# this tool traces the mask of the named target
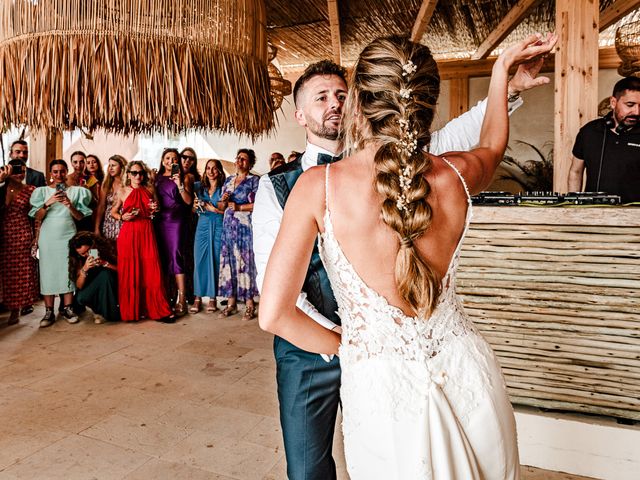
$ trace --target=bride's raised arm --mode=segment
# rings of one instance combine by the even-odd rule
[[[506,49],[498,58],[493,67],[489,89],[487,108],[482,127],[478,146],[468,153],[459,153],[447,155],[450,160],[455,158],[457,166],[460,168],[472,194],[479,192],[489,185],[497,167],[502,160],[507,145],[509,133],[509,123],[507,109],[507,88],[510,67],[525,62],[543,62],[543,56],[552,50],[557,41],[557,35],[549,34],[545,37],[539,34],[534,34]]]
[[[319,231],[324,202],[324,168],[319,167],[310,169],[300,177],[287,200],[282,223],[267,265],[259,307],[259,323],[261,328],[285,339],[305,351],[324,354],[336,354],[340,343],[340,335],[323,327],[312,319],[296,306],[296,301],[301,291],[308,267],[314,244]]]

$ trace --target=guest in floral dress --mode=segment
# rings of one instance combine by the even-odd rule
[[[256,283],[256,270],[252,246],[253,240],[251,218],[256,194],[259,182],[259,177],[250,173],[251,168],[255,165],[256,158],[253,150],[245,148],[238,150],[236,158],[236,174],[229,177],[224,183],[219,208],[224,211],[219,288],[219,296],[227,298],[227,305],[220,315],[226,317],[237,313],[237,302],[246,302],[246,308],[243,319],[248,321],[256,316],[255,310],[254,299],[258,294]]]
[[[102,184],[95,222],[94,234],[102,236],[110,242],[114,248],[122,224],[121,220],[117,220],[110,214],[118,190],[122,185],[122,176],[128,161],[119,155],[114,155],[108,160],[107,174]]]
[[[34,233],[28,214],[31,208],[29,201],[35,186],[22,184],[26,174],[26,165],[20,160],[11,160],[9,164],[13,170],[21,172],[7,177],[5,204],[0,210],[0,269],[2,273],[0,280],[4,306],[10,310],[9,325],[18,323],[21,309],[30,306],[38,300],[39,296],[37,266],[36,261],[31,255],[31,248],[34,238]]]

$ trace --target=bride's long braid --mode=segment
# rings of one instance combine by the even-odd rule
[[[422,152],[427,150],[431,139],[430,129],[439,92],[440,81],[436,63],[427,47],[413,43],[404,37],[386,37],[372,42],[361,54],[352,74],[351,89],[347,100],[345,126],[348,148],[357,148],[372,142],[379,146],[374,158],[376,173],[374,186],[382,198],[381,219],[397,233],[400,246],[395,265],[395,278],[399,295],[420,315],[430,315],[438,298],[440,279],[429,263],[422,257],[412,243],[430,228],[433,212],[426,199],[431,189],[425,175],[432,167],[430,157]]]

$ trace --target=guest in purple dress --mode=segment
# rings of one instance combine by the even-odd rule
[[[165,149],[162,154],[161,163],[155,182],[159,205],[159,212],[156,216],[156,233],[160,254],[160,258],[166,274],[174,276],[177,288],[177,294],[175,304],[175,312],[178,317],[187,313],[187,306],[185,294],[185,263],[186,249],[190,247],[187,242],[188,226],[191,205],[193,200],[193,180],[190,175],[185,176],[180,165],[180,155],[176,149]]]
[[[252,246],[253,242],[251,219],[256,193],[259,182],[259,177],[249,173],[256,160],[255,154],[253,150],[243,148],[238,151],[236,158],[236,165],[237,173],[226,180],[222,188],[222,194],[219,208],[224,211],[219,289],[219,296],[227,298],[228,302],[226,307],[219,315],[226,317],[237,313],[237,301],[246,302],[246,308],[243,319],[249,320],[255,317],[255,310],[254,299],[258,294],[256,282],[256,270]]]

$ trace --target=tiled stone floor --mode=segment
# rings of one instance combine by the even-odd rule
[[[243,323],[238,316],[222,320],[210,314],[189,315],[173,326],[152,322],[94,325],[90,314],[85,315],[78,325],[69,325],[64,320],[45,330],[37,329],[43,311],[40,305],[33,314],[22,318],[18,326],[7,327],[5,314],[0,317],[0,480],[19,479],[73,480],[78,479],[179,479],[200,480],[256,479],[267,480],[286,479],[285,463],[277,412],[274,364],[271,349],[271,336],[259,330],[257,322]],[[523,480],[576,480],[581,477],[523,467]],[[340,479],[347,479],[339,434],[334,449],[337,458]]]

